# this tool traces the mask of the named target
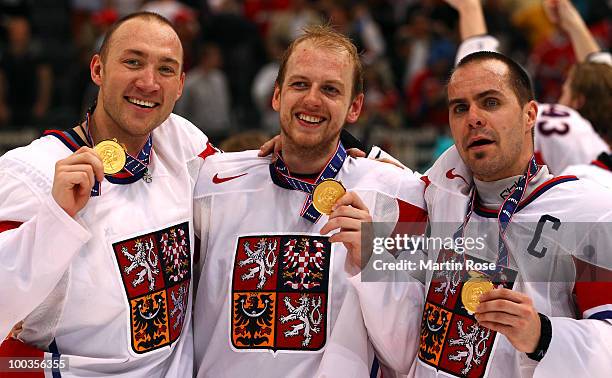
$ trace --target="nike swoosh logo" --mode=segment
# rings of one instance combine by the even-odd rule
[[[218,177],[218,173],[213,176],[212,181],[214,184],[220,184],[243,176],[247,174],[249,172],[238,175],[222,178]]]
[[[458,174],[455,174],[454,171],[455,168],[452,168],[446,172],[446,177],[450,179],[460,178],[462,180],[468,185],[468,183],[466,179],[462,176]]]

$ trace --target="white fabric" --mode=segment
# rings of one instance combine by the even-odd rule
[[[608,170],[599,167],[592,164],[580,164],[576,165],[572,165],[566,168],[560,175],[572,175],[576,176],[581,179],[585,180],[589,180],[597,183],[607,188],[612,189],[612,172]]]
[[[592,53],[587,56],[587,60],[588,62],[605,64],[612,66],[612,54],[609,53],[611,52],[603,52],[599,51],[601,52],[596,52]]]
[[[300,211],[306,197],[305,193],[281,188],[272,182],[269,170],[270,159],[256,157],[256,150],[208,157],[200,172],[195,191],[194,209],[196,232],[202,240],[201,272],[195,307],[195,351],[199,377],[232,377],[246,375],[250,377],[310,377],[317,371],[325,349],[330,347],[330,353],[318,374],[331,377],[368,374],[371,363],[371,349],[367,344],[366,332],[356,313],[344,309],[342,319],[339,314],[348,285],[345,267],[346,250],[341,243],[332,244],[327,295],[327,341],[320,351],[299,351],[277,350],[275,354],[269,349],[238,349],[231,343],[232,291],[233,268],[239,264],[235,258],[239,237],[246,235],[277,235],[298,234],[319,236],[318,231],[327,221],[325,214],[315,225],[300,217]],[[397,197],[420,208],[424,206],[422,195],[423,185],[416,177],[391,165],[364,159],[356,159],[348,157],[337,176],[348,190],[357,192],[368,207],[375,221],[397,222],[399,214]],[[216,185],[213,181],[229,177],[237,177]],[[297,339],[303,342],[304,338],[301,332]],[[280,266],[281,253],[275,266]]]
[[[552,173],[558,176],[567,166],[578,164],[587,164],[596,159],[601,152],[610,152],[609,147],[595,131],[589,121],[584,118],[574,109],[558,104],[538,104],[538,115],[535,128],[535,153],[539,154]]]
[[[455,66],[466,56],[475,52],[482,51],[498,51],[499,41],[495,37],[487,35],[483,35],[481,36],[475,36],[465,39],[460,45],[458,49],[455,61]]]
[[[101,196],[92,197],[74,220],[59,207],[50,194],[56,161],[71,156],[71,151],[54,136],[45,136],[24,147],[7,152],[0,160],[0,221],[24,222],[20,227],[0,233],[0,329],[0,335],[6,335],[14,324],[25,318],[22,331],[18,336],[22,341],[47,351],[50,343],[54,340],[61,355],[69,359],[69,371],[62,371],[63,377],[111,375],[118,377],[185,377],[191,375],[193,354],[190,310],[184,311],[183,335],[169,345],[142,353],[136,353],[131,344],[131,314],[126,288],[143,266],[134,269],[124,285],[113,244],[183,223],[187,232],[176,240],[192,241],[192,184],[185,163],[205,148],[207,139],[196,127],[179,116],[173,115],[153,132],[153,150],[149,168],[153,180],[148,184],[142,180],[126,185],[116,185],[104,180],[101,186]],[[177,322],[177,313],[171,314],[171,308],[167,308],[168,327]],[[162,283],[162,270],[152,274],[158,284]],[[150,280],[145,274],[143,283],[135,286],[146,289]],[[183,281],[187,288],[186,298],[190,297],[191,281]],[[157,250],[161,253],[163,246],[158,239]],[[171,306],[171,299],[168,293],[167,304]],[[163,257],[158,257],[158,269]],[[186,309],[192,307],[189,299]],[[127,249],[132,256],[136,251]]]

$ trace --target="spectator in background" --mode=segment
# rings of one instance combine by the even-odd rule
[[[255,76],[266,61],[264,44],[256,25],[248,20],[241,14],[241,5],[235,0],[225,0],[219,5],[218,13],[214,13],[207,17],[201,26],[202,30],[201,34],[205,42],[213,42],[221,49],[224,65],[223,69],[226,75],[232,96],[232,121],[244,128],[254,128],[259,126],[258,113],[253,103],[251,94],[252,84]]]
[[[237,152],[249,150],[256,150],[270,139],[270,135],[257,131],[245,131],[233,135],[222,141],[219,145],[220,149],[225,152]]]
[[[361,116],[358,125],[366,126],[361,139],[365,144],[369,144],[369,136],[374,128],[391,128],[398,129],[401,125],[401,116],[398,110],[399,98],[399,94],[393,85],[391,76],[387,71],[385,66],[381,64],[376,64],[366,67],[364,74],[364,80],[366,84],[365,98]]]
[[[230,113],[230,95],[226,77],[221,68],[223,60],[218,46],[211,43],[202,44],[200,49],[198,65],[189,72],[186,79],[182,97],[176,104],[175,112],[185,117],[201,129],[206,131],[212,141],[216,143],[231,134]]]
[[[259,70],[253,82],[252,91],[253,100],[261,116],[261,124],[264,130],[275,135],[280,129],[280,125],[277,112],[272,107],[272,97],[274,90],[274,85],[278,72],[282,55],[285,50],[290,44],[290,40],[277,36],[271,36],[267,39],[266,44],[268,55],[270,61]]]
[[[8,46],[0,52],[0,125],[22,126],[41,123],[48,111],[51,99],[52,79],[52,71],[50,65],[45,62],[40,46],[31,37],[30,23],[25,17],[10,17],[6,23],[8,38]]]
[[[129,14],[137,12],[142,6],[143,0],[109,0],[113,7],[121,17],[127,16]]]
[[[269,34],[270,37],[280,39],[294,40],[302,34],[304,28],[308,26],[320,24],[321,20],[318,14],[313,8],[312,4],[305,0],[290,0],[288,10],[280,11],[274,13],[271,18]]]
[[[184,48],[184,70],[189,71],[197,62],[193,61],[197,59],[194,55],[194,41],[201,27],[198,22],[196,10],[180,1],[176,0],[154,0],[150,1],[146,1],[140,10],[157,13],[171,22]]]
[[[334,29],[350,38],[354,43],[360,53],[360,58],[365,65],[373,64],[375,61],[384,56],[386,45],[379,26],[372,18],[366,5],[362,3],[358,3],[352,6],[349,2],[339,1],[337,2],[329,2],[326,6],[330,23]]]
[[[177,16],[178,16],[188,8],[187,6],[176,0],[153,0],[147,2],[142,6],[141,11],[146,11],[156,13],[162,16],[168,20],[173,22]]]
[[[406,91],[406,114],[411,120],[410,124],[416,123],[421,124],[427,124],[439,127],[441,129],[448,124],[448,113],[444,89],[452,66],[455,53],[455,46],[445,39],[440,39],[429,42],[430,49],[426,66],[415,74]]]

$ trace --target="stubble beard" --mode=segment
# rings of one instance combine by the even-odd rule
[[[334,142],[333,138],[327,138],[324,136],[319,136],[315,139],[307,136],[295,136],[291,131],[284,127],[282,127],[285,140],[282,149],[286,152],[298,157],[303,160],[314,160],[322,156],[326,156],[332,153],[336,146]]]
[[[118,106],[112,105],[106,105],[109,103],[105,101],[104,103],[103,110],[109,119],[111,120],[115,127],[116,132],[120,132],[124,137],[133,138],[139,138],[148,136],[152,132],[155,127],[151,127],[148,123],[143,126],[145,127],[135,126],[137,125],[132,126],[126,118],[122,116]]]
[[[509,170],[512,166],[521,156],[521,150],[520,145],[514,145],[511,151],[510,149],[507,154],[500,154],[488,153],[492,155],[487,160],[487,152],[476,152],[468,166],[472,170],[473,174],[481,179],[485,179],[493,177],[497,180],[506,177],[498,177],[501,171]]]

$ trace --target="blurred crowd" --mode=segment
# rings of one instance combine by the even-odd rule
[[[30,128],[68,128],[77,123],[92,102],[97,90],[89,78],[90,57],[99,47],[105,31],[118,18],[138,10],[149,10],[163,15],[173,23],[184,45],[187,76],[184,93],[175,110],[198,126],[217,143],[239,132],[246,131],[269,135],[278,133],[278,119],[270,105],[280,54],[307,24],[328,23],[352,38],[361,51],[366,70],[366,98],[364,112],[358,124],[350,126],[352,132],[366,143],[391,144],[384,147],[393,151],[394,136],[408,130],[431,135],[431,152],[447,143],[447,111],[444,86],[452,66],[459,41],[456,12],[443,0],[72,0],[0,0],[0,131]],[[482,0],[489,31],[502,42],[501,50],[523,64],[532,73],[539,102],[557,102],[568,69],[575,59],[568,39],[551,24],[544,15],[540,0]],[[602,48],[609,50],[612,39],[611,2],[603,0],[574,0],[575,4]]]

